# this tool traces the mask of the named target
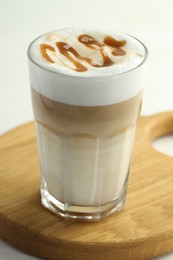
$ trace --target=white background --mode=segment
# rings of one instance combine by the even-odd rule
[[[150,54],[146,84],[143,102],[142,114],[147,115],[173,109],[173,0],[86,0],[0,0],[0,119],[0,135],[14,127],[27,121],[33,119],[31,104],[26,52],[28,46],[31,41],[38,36],[48,31],[65,27],[74,26],[83,26],[92,25],[98,27],[102,26],[129,33],[135,36],[145,43],[149,50]],[[37,259],[26,255],[9,246],[4,242],[0,240],[0,260],[18,260]],[[173,259],[173,252],[172,254],[156,259]]]

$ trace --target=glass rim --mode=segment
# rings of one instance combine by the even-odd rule
[[[39,36],[32,41],[31,42],[28,47],[27,50],[27,56],[29,60],[30,61],[37,66],[42,69],[51,73],[56,74],[59,76],[67,78],[73,78],[81,80],[90,79],[99,79],[114,77],[118,77],[125,74],[129,74],[129,73],[134,71],[139,68],[145,64],[148,58],[149,52],[147,48],[144,43],[137,38],[133,36],[130,34],[122,32],[117,30],[102,28],[102,30],[104,29],[108,31],[112,31],[112,32],[116,33],[116,32],[134,39],[135,40],[139,43],[141,44],[141,45],[144,49],[144,57],[141,63],[140,63],[135,67],[126,71],[115,74],[108,75],[90,76],[84,76],[70,75],[63,73],[59,71],[55,71],[48,68],[46,68],[35,61],[31,56],[30,50],[32,45],[36,40],[45,35],[53,32],[65,30],[65,29],[82,28],[80,27],[67,27],[63,28],[47,32]],[[92,26],[92,29],[97,30],[99,30],[99,28],[93,28]],[[87,26],[89,27],[85,27],[85,29],[90,28],[91,30],[91,27]]]

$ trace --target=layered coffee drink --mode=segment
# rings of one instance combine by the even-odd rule
[[[139,41],[131,36],[122,33],[103,30],[69,28],[45,34],[32,42],[28,50],[32,99],[33,108],[37,131],[37,138],[41,171],[41,193],[43,205],[59,215],[68,218],[91,220],[97,220],[124,207],[124,203],[136,125],[137,120],[140,112],[143,87],[144,70],[147,51],[144,45]]]

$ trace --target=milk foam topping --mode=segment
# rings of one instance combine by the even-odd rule
[[[105,30],[92,30],[73,28],[69,28],[48,33],[41,36],[31,43],[28,51],[30,60],[31,84],[36,90],[47,97],[63,103],[88,106],[107,105],[123,101],[132,97],[140,92],[143,87],[143,66],[138,65],[143,64],[146,57],[146,49],[142,43],[136,39],[128,35],[122,33]]]

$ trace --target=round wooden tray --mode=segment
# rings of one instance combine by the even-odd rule
[[[90,223],[64,221],[46,209],[41,205],[39,191],[39,167],[36,146],[34,122],[32,122],[18,127],[2,136],[0,140],[0,234],[2,239],[21,250],[33,255],[47,259],[78,260],[92,260],[96,259],[105,260],[141,260],[160,255],[173,250],[173,158],[157,152],[151,145],[151,141],[159,136],[173,132],[173,112],[169,112],[153,116],[140,118],[137,131],[135,145],[129,182],[126,206],[124,210],[101,221],[102,222]]]

